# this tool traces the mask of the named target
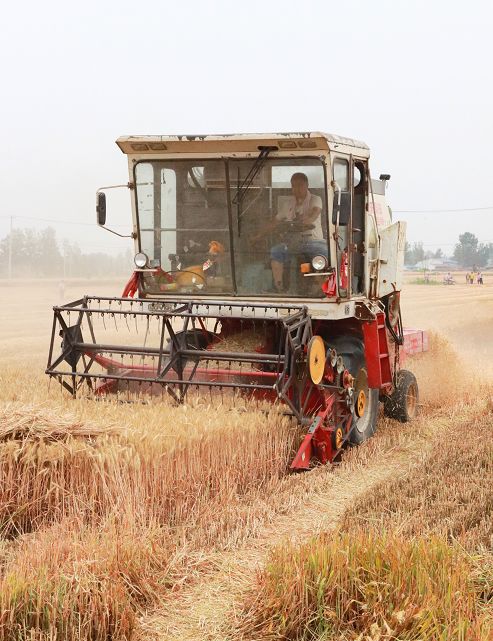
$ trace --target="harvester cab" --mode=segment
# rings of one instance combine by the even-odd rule
[[[406,337],[402,327],[400,303],[406,224],[393,221],[384,194],[389,175],[371,178],[368,146],[352,139],[320,133],[259,135],[121,137],[116,142],[128,159],[135,245],[135,269],[120,298],[90,296],[56,308],[47,371],[74,395],[85,385],[95,394],[126,390],[138,393],[157,389],[169,393],[176,402],[183,402],[191,391],[208,389],[216,397],[227,391],[267,401],[282,402],[307,430],[291,469],[307,469],[314,458],[323,463],[334,460],[347,443],[361,443],[375,432],[379,400],[383,401],[386,414],[405,421],[415,417],[419,393],[415,376],[400,367]],[[105,187],[97,192],[98,224],[106,225]],[[113,338],[121,325],[129,330],[124,344]],[[58,334],[62,338],[60,354],[54,355]]]

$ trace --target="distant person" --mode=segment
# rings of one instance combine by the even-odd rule
[[[466,284],[469,284],[470,280],[470,274],[468,271],[465,276],[466,280]]]
[[[483,279],[482,272],[479,271],[477,275],[477,284],[482,285],[483,285]]]
[[[471,271],[470,283],[473,284],[474,284],[474,283],[476,279],[476,273],[474,270],[472,273]]]

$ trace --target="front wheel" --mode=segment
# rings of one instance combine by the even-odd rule
[[[417,381],[413,373],[407,370],[401,370],[397,373],[395,389],[392,394],[384,399],[384,412],[386,416],[396,419],[402,422],[407,422],[413,420],[417,414],[419,398],[419,393]]]
[[[363,366],[358,372],[354,384],[354,396],[353,425],[350,435],[350,439],[351,443],[358,445],[364,442],[374,434],[376,427],[379,398],[379,390],[369,388],[368,381],[367,371]]]

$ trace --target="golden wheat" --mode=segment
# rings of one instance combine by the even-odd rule
[[[390,479],[360,498],[345,514],[336,533],[328,533],[302,546],[284,545],[277,548],[245,603],[238,630],[248,639],[325,639],[412,640],[463,639],[469,641],[489,641],[493,634],[493,451],[491,401],[491,388],[487,387],[475,402],[457,404],[442,411],[433,424],[439,431],[428,454],[416,462],[405,477]],[[453,417],[452,423],[445,420],[446,414]]]
[[[397,639],[401,641],[463,639],[469,641],[489,641],[493,632],[493,623],[481,602],[485,600],[482,586],[493,578],[493,572],[479,580],[473,560],[440,538],[430,538],[409,540],[393,535],[353,531],[346,534],[326,534],[299,547],[288,545],[277,548],[272,554],[265,570],[259,574],[258,584],[245,604],[245,618],[240,629],[245,639],[261,641],[280,639],[292,640],[323,639],[386,641]]]
[[[23,316],[18,297],[8,296],[0,340],[2,359],[0,376],[0,526],[6,539],[0,539],[0,639],[51,641],[86,639],[131,639],[138,614],[168,594],[174,595],[187,582],[198,580],[213,560],[210,550],[234,549],[281,510],[299,510],[308,494],[330,488],[330,468],[320,468],[302,477],[284,477],[290,453],[299,436],[293,425],[274,410],[265,414],[260,407],[245,404],[219,407],[205,399],[191,399],[188,406],[174,407],[166,399],[126,404],[127,396],[108,402],[71,398],[42,374],[51,320],[45,289],[35,289],[27,282],[24,287],[37,311],[31,317]],[[462,412],[465,426],[476,425],[491,406],[491,397],[479,399],[467,371],[445,340],[434,335],[430,354],[411,359],[406,366],[418,374],[423,412],[419,421],[405,426],[381,417],[376,436],[359,448],[346,452],[342,465],[350,469],[377,459],[384,465],[398,451],[423,447]],[[439,539],[435,548],[450,560],[451,585],[460,580],[471,589],[458,605],[482,623],[481,598],[491,593],[489,578]],[[487,487],[480,481],[480,496],[463,487],[470,482],[452,483],[447,496],[444,486],[451,471],[459,477],[457,465],[441,476],[438,497],[444,499],[442,518],[455,494],[470,502],[470,517],[478,516],[487,499]],[[478,541],[487,542],[488,526],[480,520],[462,537],[457,526],[466,508],[451,509],[450,529],[430,526],[428,530],[451,534],[473,550]],[[417,509],[405,530],[406,511],[412,507],[410,494],[394,517],[401,530],[393,539],[418,556],[423,549],[404,538],[419,533]],[[471,320],[469,309],[455,296],[432,307],[455,305],[450,337]],[[415,325],[429,326],[430,312],[427,290],[414,297],[411,302],[418,302]],[[365,506],[364,501],[358,509],[366,528],[385,503]],[[475,324],[489,322],[487,302],[476,308]],[[475,325],[469,325],[466,344],[474,347]],[[431,492],[435,468],[428,466],[427,492]],[[363,556],[370,568],[379,555]],[[374,630],[375,638],[385,630],[382,620]],[[385,543],[375,535],[375,545],[385,552]],[[460,450],[461,431],[451,441]],[[335,552],[346,549],[343,535]],[[359,535],[360,549],[365,550],[364,534]],[[255,348],[258,339],[252,335],[250,348]],[[480,503],[476,512],[472,507],[478,495]],[[74,300],[80,293],[75,291],[66,297]],[[441,316],[436,328],[441,331],[444,324]],[[428,520],[434,509],[430,506],[425,515]]]

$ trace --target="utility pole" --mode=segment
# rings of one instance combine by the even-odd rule
[[[10,231],[9,238],[8,259],[8,279],[11,280],[12,278],[12,243],[13,221],[13,216],[11,216],[10,219]]]

